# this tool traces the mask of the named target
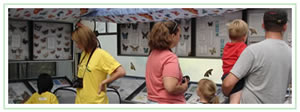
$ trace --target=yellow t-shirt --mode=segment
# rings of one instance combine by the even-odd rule
[[[117,69],[120,65],[120,63],[113,58],[109,53],[102,49],[98,48],[94,51],[94,52],[92,56],[88,65],[88,67],[86,70],[86,66],[90,53],[86,55],[85,51],[81,55],[80,62],[82,62],[78,64],[78,77],[82,78],[83,76],[83,88],[77,88],[77,95],[75,101],[76,104],[100,104],[98,103],[104,104],[108,104],[108,98],[106,94],[106,91],[99,94],[98,95],[99,85],[100,83],[107,78],[107,74],[110,74]],[[86,56],[84,57],[85,54]]]
[[[47,91],[48,92],[45,92],[41,94],[40,94],[37,92],[36,92],[24,103],[27,104],[58,104],[58,101],[56,96],[52,93]]]

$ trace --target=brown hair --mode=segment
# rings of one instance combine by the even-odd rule
[[[149,41],[148,44],[151,50],[155,49],[162,50],[169,49],[173,41],[173,40],[174,39],[169,37],[173,34],[177,34],[177,33],[179,30],[178,25],[179,27],[178,23],[177,23],[173,21],[168,21],[164,22],[157,22],[153,27],[149,35],[148,36]]]
[[[89,53],[90,52],[96,47],[97,47],[98,41],[96,36],[93,31],[89,28],[83,25],[81,25],[76,29],[75,30],[72,34],[72,40],[73,40],[77,43],[81,44],[84,48],[84,51]]]
[[[219,99],[217,95],[216,94],[216,84],[212,81],[208,79],[201,79],[198,83],[198,87],[197,91],[201,93],[204,97],[204,99],[208,101],[208,103],[213,104],[217,104],[219,103]]]
[[[242,20],[240,19],[236,19],[231,22],[232,23],[227,24],[228,29],[229,37],[231,40],[238,40],[243,39],[241,38],[248,34],[248,24]]]

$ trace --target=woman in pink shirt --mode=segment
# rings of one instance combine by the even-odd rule
[[[170,49],[176,46],[180,39],[180,34],[181,30],[178,23],[171,21],[165,22],[159,22],[154,25],[149,35],[149,42],[148,44],[151,50],[147,61],[146,68],[146,84],[148,95],[148,102],[154,103],[167,104],[182,104],[186,103],[184,95],[184,92],[187,90],[189,81],[185,79],[185,83],[182,83],[182,75],[177,56]]]

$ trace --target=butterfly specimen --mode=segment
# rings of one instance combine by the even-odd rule
[[[43,12],[42,12],[38,15],[45,15],[49,12],[47,11]]]
[[[142,32],[143,38],[144,40],[146,38],[147,39],[148,32]]]
[[[251,35],[256,34],[257,34],[257,31],[253,28],[249,28],[249,29],[251,33]]]
[[[122,32],[122,35],[123,39],[127,39],[128,37],[128,32],[126,33]]]
[[[44,38],[40,40],[42,41],[40,42],[45,43],[46,42],[46,38]]]
[[[11,49],[12,53],[16,53],[17,50],[15,49]]]
[[[37,53],[40,54],[41,52],[41,50],[37,50]]]
[[[62,11],[58,12],[57,15],[58,17],[62,15],[61,14],[65,13]]]
[[[22,26],[24,27],[19,27],[20,31],[22,32],[26,32],[26,30],[27,26]]]
[[[49,31],[49,30],[48,29],[41,32],[44,33],[42,34],[47,35]]]
[[[187,32],[188,32],[190,27],[188,26],[186,27],[184,27],[184,31]]]
[[[9,31],[10,29],[13,33],[15,31],[16,27],[10,24],[9,25]]]
[[[48,52],[44,54],[43,53],[44,58],[48,57],[49,53]]]
[[[29,41],[24,38],[22,41],[23,44],[27,44],[28,42]]]
[[[65,46],[69,46],[70,44],[70,42],[66,42],[65,45]]]
[[[210,49],[209,51],[211,54],[212,56],[215,52],[216,54],[216,48],[212,48],[214,49]]]
[[[61,42],[62,41],[58,41],[57,39],[57,44],[58,46]]]
[[[131,62],[130,63],[130,69],[136,71],[134,64]]]
[[[54,33],[56,32],[56,29],[51,29],[51,32]]]
[[[40,24],[40,26],[36,24],[34,24],[34,30],[39,31],[41,30],[42,26]]]
[[[58,27],[58,31],[61,31],[65,28],[62,27]]]
[[[39,43],[34,43],[34,46],[37,47],[39,46]]]
[[[211,22],[208,22],[208,26],[210,26],[210,28],[213,24],[212,20]]]
[[[55,52],[55,50],[50,51],[51,54],[54,54]]]
[[[22,53],[23,49],[18,48],[17,51],[20,53]]]
[[[171,18],[171,15],[169,14],[165,14],[165,17]]]
[[[40,36],[39,36],[35,34],[33,35],[34,37],[34,39],[39,39]]]
[[[150,48],[144,48],[144,53],[148,53],[149,49]]]
[[[70,48],[64,48],[65,53],[66,52],[69,52]]]
[[[125,50],[126,52],[128,48],[128,44],[127,46],[124,44],[122,44],[124,52]]]
[[[133,47],[135,46],[130,45],[130,46],[132,49],[132,51],[138,51],[139,46]]]
[[[185,19],[185,24],[189,24],[191,21],[191,19]]]
[[[58,59],[60,56],[59,55],[55,55],[56,58]]]
[[[58,51],[61,51],[63,49],[61,48],[57,48]]]
[[[189,39],[189,35],[184,35],[184,39],[187,40]]]
[[[16,59],[20,59],[21,55],[16,55]]]
[[[132,27],[135,31],[138,27],[138,23],[132,23]]]
[[[34,59],[37,59],[39,57],[35,55],[34,54]]]
[[[62,37],[62,34],[57,34],[57,37],[60,38]]]
[[[210,77],[208,76],[213,74],[212,73],[213,69],[209,69],[209,71],[208,69],[204,75],[204,77]]]

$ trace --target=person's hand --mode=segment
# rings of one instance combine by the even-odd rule
[[[103,91],[105,90],[105,84],[101,83],[100,82],[98,93],[99,94]]]
[[[183,87],[185,91],[188,89],[188,84],[190,80],[187,78],[182,79],[186,81],[183,83],[182,84]]]

